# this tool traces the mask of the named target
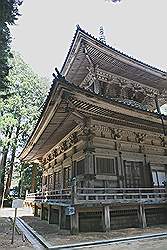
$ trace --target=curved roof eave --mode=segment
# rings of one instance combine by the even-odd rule
[[[159,78],[160,76],[162,79],[166,78],[167,74],[167,72],[166,72],[155,67],[145,63],[126,54],[118,50],[107,44],[105,44],[93,36],[89,33],[84,30],[78,25],[72,41],[70,48],[66,57],[63,65],[61,69],[61,74],[63,74],[64,76],[65,71],[68,66],[70,62],[70,57],[73,53],[73,49],[74,49],[79,38],[83,38],[90,39],[91,41],[96,43],[96,45],[98,44],[118,56],[124,60],[127,60],[127,64],[129,62],[134,64],[137,66],[135,67],[140,67],[141,69],[145,71],[149,70],[150,73],[155,74],[159,74]]]

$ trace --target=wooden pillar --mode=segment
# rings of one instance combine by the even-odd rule
[[[61,184],[61,189],[65,188],[64,187],[64,172],[63,161],[61,164],[61,178],[60,176],[61,180],[60,179],[61,183],[60,181]]]
[[[48,223],[51,224],[53,223],[52,214],[52,209],[50,204],[48,207]]]
[[[106,232],[110,231],[110,209],[109,205],[107,205],[103,207],[102,220],[103,227],[103,231]]]
[[[85,173],[87,174],[94,175],[95,174],[94,169],[94,157],[92,152],[87,151],[85,155]]]
[[[59,221],[60,229],[65,229],[66,227],[66,221],[65,208],[63,207],[60,208],[59,217]]]
[[[84,147],[85,159],[84,164],[85,162],[85,176],[87,180],[85,184],[89,186],[89,187],[94,186],[95,167],[95,159],[94,155],[95,149],[93,141],[94,135],[93,127],[91,126],[92,120],[91,122],[91,117],[86,117],[85,120],[85,124],[83,132],[83,141],[85,142]]]
[[[38,216],[38,208],[35,202],[33,209],[33,212],[34,216]]]
[[[44,214],[44,205],[42,203],[41,205],[40,218],[42,220],[44,220],[45,215]]]
[[[75,176],[72,180],[71,185],[71,200],[72,204],[75,204],[77,201],[77,182]]]
[[[119,179],[119,184],[121,188],[125,187],[125,178],[124,167],[122,158],[122,154],[123,153],[119,152],[118,159],[118,165]]]
[[[61,225],[61,207],[59,207],[59,213],[58,224],[58,228],[60,231]]]
[[[77,234],[79,231],[79,220],[78,216],[79,218],[78,212],[76,209],[75,214],[70,216],[70,228],[71,234]]]
[[[147,159],[147,155],[144,155],[145,172],[144,173],[145,187],[151,187],[155,186],[153,184],[152,173],[151,169],[149,160],[148,162]]]
[[[146,228],[147,226],[146,218],[145,209],[143,204],[140,204],[139,206],[138,213],[139,223],[142,228]]]
[[[71,174],[71,178],[77,177],[76,176],[76,164],[77,166],[76,161],[72,161]]]

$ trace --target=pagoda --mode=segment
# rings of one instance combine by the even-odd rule
[[[111,47],[104,42],[93,37],[78,26],[65,61],[60,72],[56,69],[53,82],[40,117],[34,130],[20,156],[21,160],[31,162],[37,162],[42,166],[43,172],[41,192],[27,194],[25,204],[34,206],[34,214],[40,218],[59,225],[60,229],[69,229],[72,234],[85,231],[108,231],[116,228],[137,227],[144,227],[163,223],[167,223],[167,194],[166,190],[167,162],[167,117],[160,112],[160,106],[166,103],[167,95],[167,73],[137,60]]]

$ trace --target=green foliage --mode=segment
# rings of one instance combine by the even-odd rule
[[[9,61],[8,61],[12,55],[10,51],[11,36],[10,34],[9,25],[11,25],[15,24],[15,22],[20,14],[19,15],[18,9],[19,5],[23,2],[20,0],[1,0],[0,3],[0,91],[4,91],[6,88],[8,84],[7,76],[8,76],[9,71],[10,67],[9,65]]]
[[[27,189],[30,193],[31,189],[32,175],[32,170],[33,164],[23,162],[20,164],[19,162],[18,164],[16,168],[15,167],[15,172],[14,179],[17,181],[18,185],[13,188],[18,192],[16,193],[21,195],[19,196],[25,197],[26,191]],[[36,172],[37,170],[36,181],[36,191],[40,191],[41,189],[42,172],[42,168],[39,166],[37,166]]]
[[[19,142],[23,145],[30,134],[34,126],[39,115],[41,106],[44,102],[44,98],[46,94],[48,86],[47,85],[47,79],[39,77],[38,75],[33,72],[29,65],[25,63],[19,54],[14,53],[11,62],[12,68],[9,73],[9,78],[8,76],[10,92],[12,93],[10,97],[5,100],[4,101],[1,97],[0,102],[1,113],[0,122],[0,130],[5,131],[14,127],[14,132],[19,125],[20,131]],[[2,145],[5,138],[1,138],[0,144]],[[12,140],[13,142],[14,137],[13,135]]]
[[[13,58],[9,59],[12,66],[10,70],[8,78],[9,84],[8,84],[10,91],[11,95],[6,99],[0,98],[0,129],[1,133],[0,140],[0,149],[3,153],[3,151],[7,150],[7,159],[4,165],[5,170],[12,175],[14,165],[20,171],[18,166],[20,163],[17,157],[21,152],[35,125],[42,109],[45,97],[48,90],[49,82],[47,79],[39,77],[37,74],[35,74],[29,65],[25,63],[19,54],[13,53]]]

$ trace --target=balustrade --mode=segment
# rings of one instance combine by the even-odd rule
[[[100,202],[105,203],[115,203],[119,202],[124,203],[137,202],[141,203],[143,202],[148,203],[146,202],[151,203],[167,202],[167,196],[166,189],[164,188],[80,188],[76,187],[78,188],[68,189],[64,189],[48,191],[36,193],[33,193],[27,194],[26,198],[26,202],[31,202],[35,201],[42,202],[66,202],[71,203],[72,201],[77,204],[88,203],[96,203]],[[73,197],[75,196],[75,202],[73,198]]]

